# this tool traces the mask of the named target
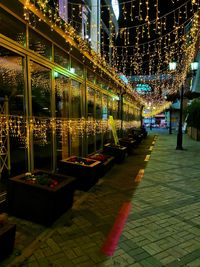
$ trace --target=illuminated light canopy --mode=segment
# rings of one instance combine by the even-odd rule
[[[118,0],[112,0],[112,6],[115,16],[118,21],[119,18],[119,4]]]

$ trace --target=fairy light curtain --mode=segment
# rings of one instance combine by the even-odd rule
[[[174,59],[181,67],[175,72],[178,74],[173,75],[173,82],[164,87],[160,81],[160,91],[164,89],[166,93],[172,93],[179,88],[186,76],[189,66],[195,55],[196,49],[195,45],[198,41],[199,31],[199,22],[200,4],[198,0],[178,0],[180,1],[167,0],[163,6],[162,0],[137,0],[120,1],[119,34],[116,36],[113,30],[108,50],[107,44],[103,42],[102,47],[102,56],[96,54],[90,48],[85,40],[81,40],[79,29],[79,24],[82,14],[82,5],[68,0],[71,14],[67,22],[63,22],[59,15],[59,8],[58,1],[51,1],[51,5],[54,9],[50,8],[48,0],[27,0],[24,11],[25,19],[34,25],[34,17],[30,11],[32,9],[29,3],[34,3],[44,16],[50,20],[52,31],[57,27],[61,27],[68,36],[77,42],[80,50],[89,53],[95,58],[94,62],[94,66],[103,66],[108,73],[112,68],[112,72],[116,77],[115,72],[122,72],[127,75],[159,75],[162,73],[169,73],[168,68],[169,62]],[[131,86],[125,86],[127,93],[138,99],[142,104],[146,104],[146,100],[133,91]],[[156,100],[158,105],[165,104],[162,93],[160,100]],[[104,5],[104,8],[110,9],[112,7]],[[104,61],[109,59],[109,64]]]

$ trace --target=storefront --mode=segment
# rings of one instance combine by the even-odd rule
[[[80,51],[73,48],[61,35],[52,31],[51,27],[35,17],[35,24],[27,22],[22,4],[16,1],[10,5],[8,0],[0,4],[0,91],[1,119],[0,134],[1,162],[0,169],[1,173],[8,169],[12,175],[40,168],[55,171],[59,160],[71,155],[85,155],[102,148],[103,143],[111,137],[107,116],[112,115],[117,124],[120,128],[119,101],[118,95],[121,89],[111,78],[106,77],[104,73],[96,70],[95,66],[83,56]],[[125,100],[124,109],[123,126],[125,130],[129,127],[140,127],[140,109],[138,103]]]

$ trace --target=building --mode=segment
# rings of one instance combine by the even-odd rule
[[[0,85],[1,114],[0,135],[1,141],[1,163],[0,168],[2,175],[5,169],[14,174],[41,168],[55,171],[59,160],[70,155],[79,155],[83,156],[102,148],[104,143],[111,138],[108,122],[108,116],[112,115],[116,122],[117,130],[122,126],[120,119],[123,120],[123,129],[140,126],[140,114],[141,109],[139,101],[132,96],[126,89],[126,85],[106,63],[91,47],[95,47],[84,39],[88,33],[89,28],[86,29],[87,21],[90,17],[92,6],[87,4],[81,5],[81,11],[83,19],[80,29],[84,30],[84,35],[77,31],[68,20],[73,13],[66,13],[64,19],[60,17],[61,10],[55,1],[47,1],[3,0],[0,4]],[[123,108],[120,100],[120,96],[126,92],[123,98]],[[59,1],[66,8],[67,1]],[[97,33],[96,41],[92,38],[95,44],[99,37]],[[97,45],[96,52],[99,49]]]

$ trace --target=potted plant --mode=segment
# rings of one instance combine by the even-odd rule
[[[187,120],[187,127],[188,125],[187,131],[189,135],[190,136],[194,139],[199,141],[200,139],[200,100],[198,99],[194,99],[191,104],[186,108]]]
[[[115,162],[117,163],[121,163],[125,158],[127,151],[127,147],[112,143],[108,143],[104,145],[103,149],[103,153],[113,156],[115,158]]]
[[[32,173],[28,173],[19,175],[9,179],[7,200],[8,212],[14,216],[19,217],[33,221],[39,223],[46,225],[51,225],[54,221],[71,207],[73,203],[73,198],[75,187],[75,177],[69,177],[40,170],[37,170]]]
[[[59,172],[64,174],[71,175],[76,177],[76,188],[80,190],[86,191],[90,189],[98,180],[99,176],[98,174],[101,164],[101,162],[93,159],[75,156],[71,156],[65,159],[64,159],[59,162]]]
[[[107,171],[108,172],[111,169],[114,164],[114,159],[115,159],[114,157],[110,155],[105,154],[104,155],[102,151],[100,152],[101,151],[97,152],[96,152],[89,155],[88,158],[96,160],[101,162],[101,167],[99,172],[99,176],[101,177],[105,175]]]
[[[130,137],[122,137],[124,138],[120,138],[119,141],[120,145],[128,148],[127,149],[128,154],[131,154],[133,149],[136,145],[136,140]]]

